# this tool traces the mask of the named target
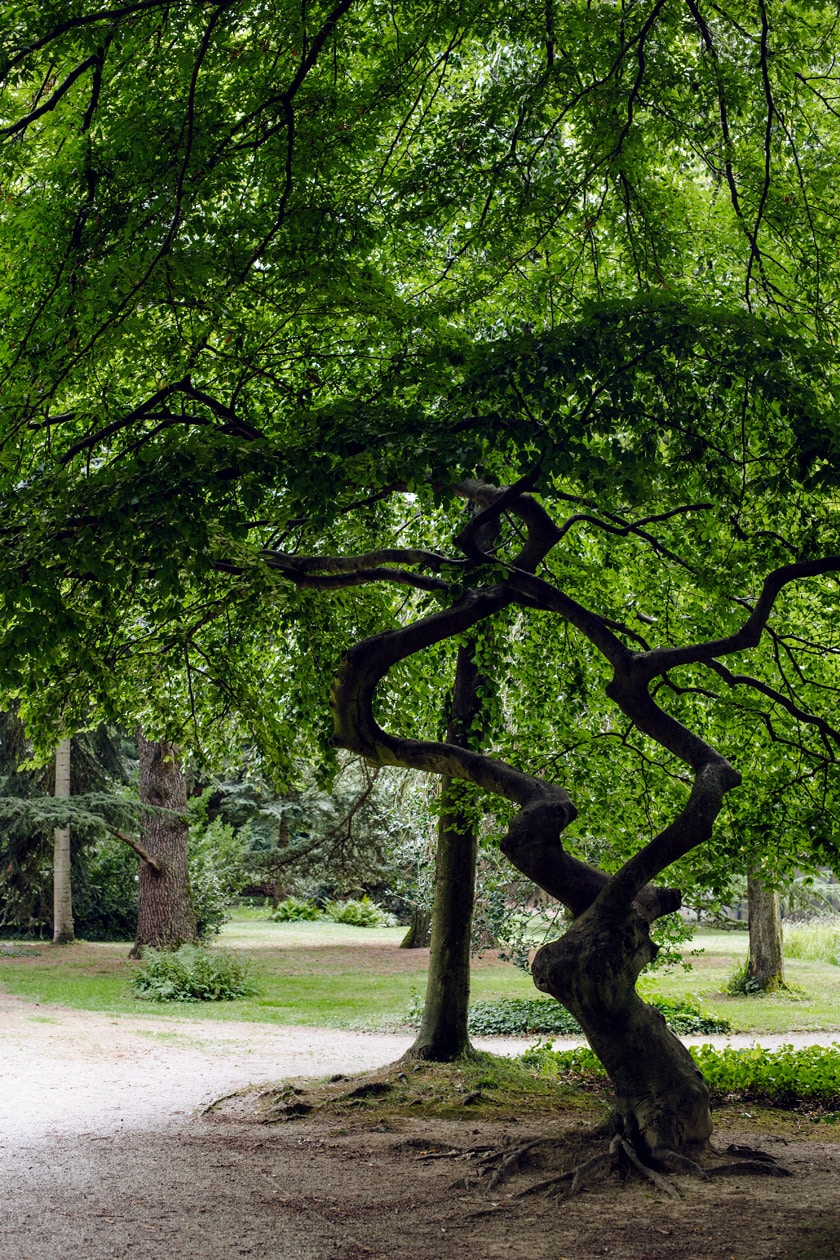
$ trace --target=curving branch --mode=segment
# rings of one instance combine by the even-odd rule
[[[11,137],[24,131],[39,118],[55,109],[59,102],[76,81],[89,69],[101,66],[101,49],[87,58],[73,69],[45,102],[14,123],[0,129],[0,136]]]
[[[710,663],[712,658],[756,647],[759,643],[779,594],[786,585],[804,578],[840,572],[840,555],[830,555],[817,559],[789,564],[772,571],[764,580],[761,593],[750,615],[737,632],[722,638],[674,648],[658,648],[638,656],[634,665],[648,680],[678,665]]]
[[[492,757],[448,743],[396,737],[384,731],[373,714],[377,686],[395,664],[441,641],[456,636],[522,598],[511,581],[467,592],[454,607],[428,616],[405,627],[375,635],[355,645],[343,656],[333,683],[332,704],[336,744],[360,754],[373,763],[397,765],[468,781],[521,807],[502,844],[502,850],[519,869],[578,915],[611,886],[607,876],[566,853],[559,838],[577,812],[562,786],[536,778]],[[456,488],[458,493],[490,509],[509,510],[527,525],[527,536],[516,561],[533,569],[548,554],[556,539],[557,528],[543,508],[528,496],[512,497],[497,487],[469,481]],[[629,898],[648,922],[679,907],[679,893],[674,890],[647,887],[644,880]],[[606,632],[624,659],[632,654]],[[524,568],[516,568],[516,579],[533,578]],[[549,585],[534,578],[540,590]]]

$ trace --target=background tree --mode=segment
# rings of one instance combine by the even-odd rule
[[[771,992],[784,986],[784,967],[780,893],[778,889],[770,888],[762,881],[761,873],[750,871],[747,876],[747,886],[749,945],[746,976],[761,992]]]
[[[68,827],[57,827],[54,831],[53,896],[53,944],[71,943],[74,937],[72,898],[70,831]],[[65,800],[70,796],[71,778],[71,739],[65,738],[58,745],[55,756],[54,777],[55,781],[54,794],[57,799]]]
[[[13,710],[0,716],[0,930],[13,933],[50,930],[54,922],[54,834],[57,828],[69,832],[74,920],[83,937],[98,936],[111,916],[124,914],[123,897],[136,899],[133,866],[125,860],[129,852],[122,838],[114,840],[120,857],[101,856],[108,837],[127,836],[136,825],[136,809],[127,788],[131,772],[130,752],[117,731],[101,728],[72,737],[70,796],[56,796],[54,761],[32,769],[32,747],[26,737],[24,724]],[[128,882],[128,892],[116,892],[117,886]]]
[[[188,824],[186,814],[187,801],[186,784],[176,748],[170,742],[146,740],[139,726],[136,733],[139,755],[141,819],[141,842],[148,857],[141,857],[139,875],[137,932],[131,956],[138,957],[146,945],[162,949],[174,949],[185,943],[198,941],[198,931],[188,877]],[[142,806],[153,806],[153,810],[143,810]]]

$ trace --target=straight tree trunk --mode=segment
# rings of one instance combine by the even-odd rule
[[[144,848],[159,866],[158,871],[141,859],[139,874],[137,936],[130,957],[139,957],[144,946],[173,950],[184,943],[197,941],[198,935],[188,876],[188,827],[185,815],[187,797],[185,779],[178,761],[176,747],[167,741],[147,741],[138,726],[137,735],[140,764],[140,805],[151,805],[174,812],[170,815],[148,812],[142,815],[141,840]]]
[[[464,785],[443,776],[435,862],[434,898],[431,920],[431,946],[425,1003],[420,1029],[408,1055],[412,1058],[447,1062],[471,1050],[468,1032],[471,940],[478,840]],[[480,677],[475,661],[475,640],[458,649],[447,741],[465,746],[478,741],[474,723],[482,708],[477,689]]]
[[[74,929],[72,904],[71,853],[69,828],[54,828],[54,872],[53,893],[54,921],[53,944],[66,944],[74,942]],[[59,799],[68,799],[71,794],[70,774],[71,770],[71,742],[69,738],[61,741],[56,750],[54,796]]]
[[[747,882],[748,906],[749,950],[747,975],[764,993],[784,988],[782,930],[781,923],[780,896],[778,891],[769,889],[763,884],[757,871],[749,871]]]

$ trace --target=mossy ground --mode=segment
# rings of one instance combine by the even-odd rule
[[[405,1059],[378,1070],[353,1077],[335,1076],[326,1081],[290,1081],[255,1094],[258,1117],[264,1122],[285,1121],[316,1113],[340,1120],[354,1118],[376,1123],[401,1117],[507,1122],[530,1117],[548,1117],[578,1113],[596,1123],[609,1112],[608,1091],[590,1091],[560,1080],[547,1081],[525,1067],[521,1062],[475,1051],[448,1064]]]

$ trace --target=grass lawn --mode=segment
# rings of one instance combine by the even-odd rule
[[[134,998],[127,984],[135,962],[128,960],[129,943],[77,943],[57,949],[48,944],[0,942],[0,990],[43,1004],[56,1004],[111,1013],[346,1027],[388,1027],[400,1022],[424,994],[428,950],[399,950],[405,928],[363,929],[326,922],[284,924],[272,923],[262,911],[240,912],[223,929],[218,945],[248,958],[250,973],[260,992],[252,998],[216,1003],[155,1003]],[[489,955],[474,964],[473,998],[534,995],[529,975]]]
[[[221,932],[220,945],[246,957],[259,992],[254,997],[223,1003],[161,1004],[133,998],[127,984],[132,968],[126,943],[83,943],[57,948],[45,944],[0,942],[0,990],[40,1003],[125,1014],[347,1027],[388,1027],[400,1022],[424,994],[428,951],[398,949],[404,928],[362,929],[326,922],[273,924],[262,910],[239,911]],[[712,1013],[728,1017],[737,1031],[776,1033],[840,1029],[840,968],[827,963],[789,960],[785,972],[794,989],[788,994],[734,999],[721,992],[728,976],[747,951],[746,933],[699,933],[694,945],[703,949],[690,971],[674,970],[644,978],[640,988],[667,996],[696,996]],[[472,965],[472,998],[532,997],[537,995],[528,974],[487,954]]]
[[[715,932],[702,930],[695,936],[694,947],[704,950],[698,957],[687,958],[693,965],[689,972],[678,969],[644,978],[640,986],[641,991],[652,990],[667,996],[696,998],[714,1014],[728,1018],[736,1031],[751,1033],[783,1033],[797,1031],[840,1031],[840,968],[830,963],[796,959],[785,959],[785,976],[791,990],[777,994],[731,997],[722,991],[735,966],[746,959],[748,944],[747,932]]]

